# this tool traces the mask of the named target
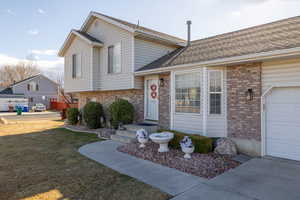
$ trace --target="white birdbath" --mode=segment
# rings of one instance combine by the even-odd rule
[[[172,138],[173,140],[174,134],[170,132],[162,132],[160,133],[154,133],[149,136],[152,141],[160,145],[159,150],[158,148],[158,152],[167,152],[169,151],[168,144],[170,140],[171,142]]]

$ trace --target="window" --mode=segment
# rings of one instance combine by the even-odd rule
[[[73,54],[72,57],[72,78],[80,78],[81,76],[81,62],[80,57],[81,59],[80,55],[76,54]]]
[[[200,113],[200,74],[199,72],[189,73],[176,75],[175,78],[175,108],[175,112],[186,113]]]
[[[33,81],[28,84],[27,85],[27,90],[30,91],[38,91],[39,89],[38,84],[35,82]]]
[[[121,72],[121,45],[119,42],[118,44],[111,46],[108,47],[108,73],[117,73]]]
[[[222,71],[219,71],[215,70],[213,71],[209,71],[209,111],[210,114],[221,114],[222,95]]]

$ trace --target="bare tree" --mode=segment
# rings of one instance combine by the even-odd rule
[[[40,71],[37,67],[37,66],[31,63],[26,63],[22,62],[15,65],[6,65],[0,68],[0,81],[4,86],[8,86],[14,83],[25,79],[38,74],[40,73]]]

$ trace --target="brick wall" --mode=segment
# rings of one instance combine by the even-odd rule
[[[142,90],[121,90],[119,91],[113,91],[83,92],[79,93],[79,107],[81,108],[86,104],[88,97],[91,101],[92,98],[96,98],[96,101],[102,104],[105,112],[107,117],[108,115],[108,106],[118,98],[126,99],[127,100],[131,103],[132,103],[135,109],[134,120],[136,122],[143,122],[144,118],[144,91]]]
[[[159,87],[159,121],[158,123],[160,128],[169,129],[170,125],[170,75],[168,74],[163,74],[161,75],[160,75],[159,79],[163,78],[164,80],[164,85],[163,87]]]
[[[233,66],[229,66],[227,69],[227,100],[228,104],[227,108],[228,114],[228,136],[231,137],[241,139],[254,139],[260,141],[261,139],[260,134],[261,130],[260,111],[261,84],[261,63],[252,63],[248,64]],[[247,101],[245,92],[250,88],[252,88],[254,93],[254,97],[252,101]]]

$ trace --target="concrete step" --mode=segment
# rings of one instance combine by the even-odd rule
[[[118,135],[128,137],[134,139],[136,138],[136,132],[127,130],[117,130],[116,133]]]
[[[111,135],[111,140],[123,143],[130,143],[136,140],[134,139],[129,137],[118,135]]]
[[[130,131],[135,132],[140,129],[145,129],[149,134],[157,131],[158,130],[158,126],[154,124],[142,123],[140,124],[133,124],[125,125],[123,126],[127,129],[126,130]]]

